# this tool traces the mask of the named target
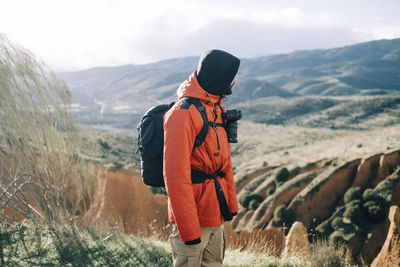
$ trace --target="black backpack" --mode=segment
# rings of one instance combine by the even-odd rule
[[[163,176],[163,151],[164,141],[163,118],[164,114],[175,104],[173,103],[155,106],[149,109],[143,116],[137,127],[138,133],[138,152],[141,158],[141,171],[143,183],[150,186],[157,187],[165,187]],[[180,108],[188,109],[192,104],[195,105],[197,109],[200,113],[203,119],[203,126],[199,134],[195,140],[194,149],[203,143],[208,131],[208,120],[205,108],[201,103],[199,99],[188,97],[186,97]]]
[[[138,152],[141,158],[141,172],[143,182],[147,185],[155,187],[164,187],[163,168],[163,151],[164,141],[163,118],[164,114],[175,104],[173,103],[160,105],[151,108],[145,113],[137,127],[138,131]],[[217,197],[222,216],[223,216],[226,222],[232,220],[233,215],[230,211],[221,187],[216,177],[225,177],[225,173],[221,171],[222,165],[219,170],[212,174],[207,174],[200,171],[191,170],[191,177],[192,183],[202,183],[207,179],[213,179]],[[198,136],[196,136],[193,150],[204,142],[209,126],[216,127],[224,127],[226,125],[208,121],[205,107],[201,103],[199,99],[189,97],[185,99],[180,108],[188,109],[193,104],[201,114],[203,121],[203,126]]]

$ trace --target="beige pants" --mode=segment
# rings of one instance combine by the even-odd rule
[[[201,243],[193,245],[186,245],[181,239],[177,229],[176,224],[172,224],[172,232],[170,239],[173,255],[173,262],[175,267],[182,266],[193,267],[208,266],[206,267],[218,266],[222,266],[225,250],[224,229],[223,225],[219,226],[201,226]]]

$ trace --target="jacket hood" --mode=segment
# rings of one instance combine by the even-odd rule
[[[224,51],[218,50],[210,50],[203,53],[199,60],[197,71],[198,82],[203,89],[209,93],[216,95],[230,95],[232,91],[230,86],[239,69],[240,61],[238,58]]]
[[[207,103],[217,103],[218,101],[223,102],[223,97],[220,95],[214,95],[208,92],[202,88],[198,82],[196,71],[192,73],[190,77],[181,84],[177,91],[177,95],[178,99],[180,99],[184,97],[193,97],[202,100]]]

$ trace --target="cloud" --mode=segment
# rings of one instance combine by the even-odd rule
[[[229,50],[242,57],[250,57],[269,54],[283,53],[301,49],[328,48],[374,39],[400,37],[399,27],[391,25],[379,28],[352,28],[352,25],[342,25],[335,14],[320,9],[314,12],[294,6],[279,7],[259,1],[246,4],[239,0],[223,1],[212,1],[176,0],[162,1],[150,0],[146,1],[130,0],[71,0],[67,1],[41,0],[32,1],[12,0],[4,0],[0,12],[0,31],[9,35],[10,39],[30,49],[57,71],[72,70],[106,65],[139,64],[175,57],[198,55],[204,50],[213,47]]]
[[[352,29],[352,30],[357,37],[362,41],[376,40],[383,39],[389,39],[400,38],[400,25],[394,25],[390,26],[370,27],[357,27]]]
[[[219,19],[211,22],[202,28],[171,43],[151,42],[145,44],[138,44],[135,49],[145,55],[152,55],[155,57],[177,57],[181,55],[199,55],[205,50],[212,48],[224,49],[232,52],[241,57],[252,57],[270,54],[286,53],[295,50],[335,47],[355,43],[360,40],[351,30],[339,27],[319,28],[306,27],[298,28],[282,25],[277,25],[262,23],[257,23],[244,20],[230,19]]]

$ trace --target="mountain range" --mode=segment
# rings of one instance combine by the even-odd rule
[[[241,64],[238,75],[238,81],[231,96],[227,97],[227,107],[237,105],[250,105],[254,102],[261,103],[270,99],[282,99],[315,96],[329,97],[334,96],[375,96],[390,95],[400,90],[400,38],[398,39],[373,41],[339,48],[297,51],[291,53],[247,59],[241,59]],[[154,105],[162,103],[168,103],[176,99],[176,89],[197,67],[198,57],[183,57],[142,65],[128,65],[113,67],[99,67],[75,72],[57,73],[58,77],[66,81],[72,91],[73,99],[73,108],[78,122],[101,125],[113,124],[118,128],[130,128],[145,110]],[[118,118],[122,120],[124,125],[118,122]]]

